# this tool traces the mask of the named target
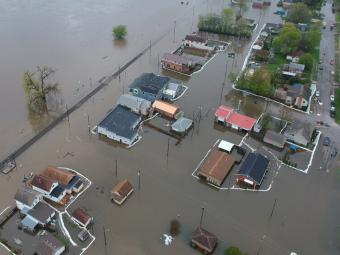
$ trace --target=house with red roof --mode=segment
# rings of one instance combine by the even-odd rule
[[[232,108],[227,106],[221,105],[217,110],[215,113],[215,121],[224,125],[228,127],[230,127],[239,130],[251,131],[257,121],[255,118],[252,118],[242,114],[238,113]]]

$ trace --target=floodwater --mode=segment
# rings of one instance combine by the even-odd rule
[[[88,134],[87,119],[89,115],[91,127],[96,125],[114,105],[119,95],[127,91],[127,85],[143,72],[161,73],[159,59],[164,52],[171,51],[177,47],[184,35],[193,30],[192,12],[196,20],[197,14],[221,9],[223,1],[190,1],[188,6],[182,6],[179,1],[150,1],[137,2],[127,1],[103,1],[70,3],[65,1],[51,4],[41,1],[31,1],[24,4],[12,1],[3,1],[2,7],[9,9],[0,21],[6,40],[0,42],[9,48],[4,53],[9,62],[1,61],[0,76],[3,81],[0,95],[1,141],[9,149],[31,135],[32,127],[28,121],[24,95],[21,88],[21,73],[27,68],[33,68],[38,64],[46,64],[58,69],[55,79],[60,82],[65,103],[71,104],[89,89],[90,85],[103,76],[111,73],[147,46],[150,41],[169,31],[165,37],[124,72],[120,80],[116,79],[70,116],[70,124],[65,120],[17,159],[18,168],[8,175],[0,177],[0,185],[6,192],[0,192],[1,207],[13,202],[12,198],[25,173],[32,171],[37,173],[47,165],[66,166],[77,170],[92,180],[93,186],[82,195],[69,210],[79,206],[85,208],[95,217],[94,233],[97,239],[85,254],[199,254],[189,246],[191,234],[199,224],[202,208],[204,207],[203,227],[217,235],[219,239],[219,244],[214,254],[223,254],[223,250],[230,245],[237,246],[249,254],[278,255],[288,254],[293,251],[299,254],[339,254],[339,230],[336,223],[340,208],[335,202],[338,198],[340,186],[335,172],[327,173],[319,169],[318,160],[322,157],[323,149],[320,145],[316,154],[315,165],[307,175],[282,167],[270,192],[217,191],[197,181],[190,174],[219,137],[237,144],[242,140],[242,135],[214,128],[214,112],[220,104],[228,104],[256,118],[266,108],[275,108],[257,98],[246,96],[231,90],[231,85],[225,76],[226,70],[237,72],[242,65],[249,43],[241,49],[234,64],[225,53],[217,54],[201,71],[185,81],[190,90],[176,103],[190,117],[199,111],[203,114],[199,124],[178,146],[175,139],[170,139],[169,153],[167,158],[168,136],[144,126],[142,132],[142,140],[134,147],[128,150],[104,141],[96,136]],[[128,178],[135,187],[135,192],[120,208],[110,202],[110,191],[117,181]],[[112,41],[110,32],[113,25],[118,23],[127,24],[129,33],[125,44],[119,45]],[[182,229],[169,248],[159,239],[165,234],[169,234],[169,221],[177,219]],[[265,11],[249,9],[246,17],[260,20],[261,26],[264,20],[279,21],[278,17],[272,15],[275,5]],[[115,160],[118,160],[118,175],[115,174]],[[137,173],[141,170],[141,181],[139,187]],[[106,233],[108,243],[105,247],[103,229]],[[173,28],[173,20],[177,20],[175,34]]]

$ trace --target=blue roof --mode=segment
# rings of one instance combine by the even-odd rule
[[[65,190],[65,188],[60,185],[59,185],[55,188],[54,188],[50,194],[52,197],[58,198]]]
[[[140,76],[134,80],[132,84],[130,84],[129,88],[134,89],[132,88],[137,88],[144,92],[150,93],[151,94],[158,95],[165,86],[170,80],[170,78],[166,77],[159,76],[152,73],[145,73]]]
[[[81,182],[81,180],[80,176],[77,175],[73,177],[70,182],[66,185],[59,184],[59,186],[60,186],[67,190],[70,190],[78,184],[78,182]]]
[[[26,216],[21,222],[24,228],[26,228],[30,230],[34,230],[35,228],[38,224],[38,222],[32,218],[28,216]]]
[[[136,127],[140,121],[142,117],[138,114],[133,112],[128,108],[120,105],[118,105],[109,113],[99,125],[99,127],[105,128],[105,129],[122,137],[129,138],[127,139],[132,139],[135,135],[137,132]]]
[[[269,161],[269,160],[262,155],[257,153],[249,153],[241,166],[238,174],[241,175],[245,176],[245,177],[253,180],[257,185],[261,184],[265,174]]]

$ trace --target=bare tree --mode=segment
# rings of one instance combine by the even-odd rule
[[[55,72],[52,68],[45,66],[42,67],[38,66],[35,72],[26,71],[24,74],[23,83],[24,90],[28,97],[30,109],[36,112],[43,113],[48,113],[47,101],[48,96],[54,94],[58,92],[58,83],[54,83],[49,81]]]

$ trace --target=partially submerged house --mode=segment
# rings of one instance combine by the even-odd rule
[[[31,183],[33,190],[35,190],[44,195],[48,195],[58,186],[58,182],[47,177],[42,175],[35,175],[32,180]]]
[[[139,97],[129,94],[125,94],[120,96],[117,102],[117,104],[128,108],[132,111],[138,114],[144,115],[148,115],[151,107],[151,103],[150,101],[143,98]]]
[[[183,42],[183,46],[188,47],[189,47],[201,50],[211,51],[215,50],[215,46],[213,45],[209,45],[208,40],[208,39],[202,37],[196,34],[192,34],[190,35],[186,35],[186,36]]]
[[[55,211],[48,205],[44,202],[40,201],[30,210],[25,213],[25,217],[21,222],[21,224],[22,228],[30,232],[34,232],[37,226],[44,227],[46,227],[52,220],[55,215]]]
[[[169,82],[166,86],[163,91],[163,99],[173,101],[171,100],[175,100],[181,93],[183,89],[183,86],[181,84],[173,82]]]
[[[205,179],[208,182],[214,184],[218,186],[221,186],[223,182],[233,167],[235,163],[235,161],[234,157],[230,154],[221,150],[213,149],[204,161],[202,165],[199,168],[198,176]]]
[[[151,102],[151,103],[158,99],[162,98],[163,91],[164,89],[170,81],[170,78],[157,75],[156,75],[152,73],[144,73],[141,75],[132,82],[129,87],[129,93],[133,95],[147,100]]]
[[[66,249],[63,243],[57,239],[51,234],[47,234],[47,235],[41,238],[38,243],[35,250],[35,254],[38,255],[61,255],[65,250]]]
[[[288,125],[285,131],[284,132],[284,136],[289,140],[295,143],[300,145],[307,146],[311,141],[314,130],[314,126],[309,123],[297,120],[295,120],[292,124]]]
[[[86,212],[80,208],[76,208],[73,212],[72,214],[72,218],[79,224],[83,227],[87,227],[93,220],[93,217],[91,216]]]
[[[119,205],[123,204],[126,199],[132,194],[134,190],[132,184],[127,180],[122,180],[114,187],[111,193],[112,195],[112,201],[113,201]]]
[[[218,239],[217,238],[214,234],[206,230],[201,227],[198,227],[194,232],[191,241],[191,246],[200,250],[205,254],[211,254],[214,250],[217,244]]]
[[[279,148],[281,149],[285,147],[284,146],[286,142],[286,138],[283,134],[270,130],[268,130],[265,134],[264,138],[263,139],[264,142]]]
[[[153,110],[160,113],[162,115],[166,116],[166,117],[174,119],[179,112],[180,112],[180,108],[177,106],[160,100],[156,100],[152,105]]]
[[[267,158],[260,154],[256,153],[249,153],[240,168],[238,173],[236,174],[237,178],[237,182],[241,182],[249,185],[255,188],[261,185],[267,171],[267,166],[268,168],[269,161]]]
[[[97,129],[98,133],[103,135],[110,139],[111,139],[124,144],[129,145],[133,144],[139,137],[138,132],[138,126],[141,120],[141,116],[138,114],[132,111],[128,108],[120,105],[118,105],[105,117],[103,121],[100,122]]]
[[[16,193],[14,198],[16,203],[17,208],[19,209],[21,213],[25,214],[37,204],[42,200],[42,194],[29,188],[19,188]]]
[[[239,130],[251,131],[257,121],[256,119],[247,116],[239,113],[235,112],[233,108],[227,106],[221,105],[217,110],[215,113],[215,121],[224,125],[231,128]]]
[[[295,83],[291,85],[286,85],[282,88],[279,88],[275,90],[274,97],[275,97],[281,100],[286,104],[290,106],[294,106],[299,109],[305,109],[307,108],[309,104],[309,100],[311,96],[311,89],[306,85],[304,85],[299,83]]]
[[[283,67],[282,74],[287,76],[294,77],[303,73],[305,68],[305,66],[304,64],[292,63],[294,62],[287,64],[286,63]]]
[[[186,57],[175,54],[169,53],[165,53],[167,54],[164,54],[161,60],[162,66],[162,68],[171,70],[186,74],[191,74],[195,66],[194,62],[190,59]]]

